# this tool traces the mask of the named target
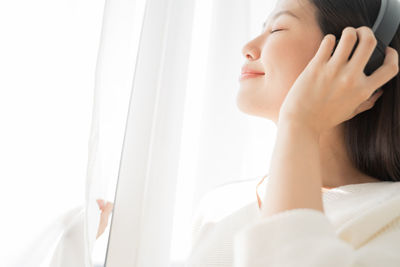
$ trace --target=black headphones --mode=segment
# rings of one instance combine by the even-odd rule
[[[372,28],[373,31],[377,40],[377,44],[375,49],[364,69],[364,73],[369,76],[372,73],[382,65],[384,61],[386,48],[389,45],[398,29],[400,22],[400,0],[381,0],[381,5],[379,13],[375,22]],[[357,46],[359,42],[358,39],[351,53],[349,58],[351,57]],[[340,40],[336,40],[335,50]]]

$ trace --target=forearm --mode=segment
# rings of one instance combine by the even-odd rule
[[[319,148],[319,135],[306,127],[295,123],[283,122],[278,124],[277,138],[272,155],[269,173],[269,180],[267,186],[266,193],[263,200],[262,216],[269,216],[287,210],[299,208],[309,208],[318,210],[323,212],[323,208],[321,191],[322,183]]]

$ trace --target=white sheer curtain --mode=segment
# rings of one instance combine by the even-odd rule
[[[181,267],[188,251],[191,218],[202,196],[213,187],[229,182],[261,177],[266,173],[274,135],[273,124],[265,120],[248,116],[240,112],[235,105],[238,88],[238,78],[244,58],[241,52],[243,45],[261,31],[261,26],[273,5],[260,1],[196,1],[193,19],[188,1],[165,1],[161,2],[149,0],[144,24],[141,47],[133,91],[128,128],[135,129],[126,136],[125,156],[121,168],[124,179],[135,179],[134,196],[124,190],[121,203],[117,204],[114,216],[122,216],[113,222],[111,244],[114,252],[108,264],[119,266],[135,263],[139,266],[165,266],[166,262],[166,252],[170,251],[170,263]],[[172,216],[174,229],[171,242],[166,242],[166,237],[170,236]],[[193,27],[190,41],[186,40],[187,27]],[[171,205],[171,196],[175,197],[175,205]],[[135,237],[135,242],[128,240]]]
[[[86,184],[81,183],[84,201],[75,201],[73,205],[64,208],[46,224],[47,226],[30,245],[26,245],[25,253],[18,254],[17,266],[83,266],[88,267],[93,265],[92,255],[98,225],[99,215],[96,199],[100,198],[113,202],[119,170],[129,105],[129,99],[132,93],[147,88],[135,88],[137,58],[141,57],[140,40],[142,35],[163,37],[155,52],[158,62],[153,67],[158,75],[151,75],[151,69],[147,69],[149,84],[157,84],[158,95],[167,94],[166,90],[173,85],[184,86],[185,95],[169,95],[176,109],[165,112],[162,100],[155,101],[155,116],[162,116],[163,127],[180,125],[181,141],[176,148],[180,151],[168,160],[176,162],[177,169],[170,170],[179,174],[175,184],[171,185],[176,204],[168,212],[174,215],[172,240],[170,247],[171,263],[181,267],[189,248],[191,220],[202,196],[215,186],[234,181],[262,177],[267,171],[275,130],[271,122],[244,114],[236,107],[236,96],[239,89],[238,76],[245,59],[242,54],[243,45],[260,32],[262,24],[273,6],[273,2],[261,0],[107,0],[101,4],[104,8],[99,43],[90,48],[98,52],[94,79],[94,98],[89,139]],[[143,32],[142,23],[146,5],[156,8],[157,4],[168,7],[167,15],[156,22],[166,25],[157,31]],[[174,39],[171,26],[181,23],[193,28],[190,42],[182,43],[182,39]],[[188,61],[187,72],[182,75],[166,76],[173,58],[179,56],[180,61]],[[185,5],[180,1],[195,1],[194,17],[186,15]],[[149,140],[153,143],[155,136],[163,136],[155,122],[152,129],[153,136]],[[175,47],[188,51],[183,58]],[[152,257],[152,251],[141,251],[141,255]],[[178,111],[182,112],[179,123],[176,120]],[[144,176],[143,184],[149,184],[148,177]],[[47,1],[47,8],[51,11],[51,1]],[[148,203],[144,202],[142,208],[146,210]],[[66,72],[60,81],[69,76]],[[155,194],[150,188],[146,193]],[[182,102],[173,102],[181,98]],[[151,9],[147,12],[158,12]],[[81,90],[92,90],[87,87]]]

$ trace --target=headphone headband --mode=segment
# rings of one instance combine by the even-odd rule
[[[396,33],[400,23],[400,0],[381,0],[381,6],[376,20],[372,28],[375,35],[377,41],[377,45],[364,70],[365,74],[369,76],[371,74],[383,64],[386,54],[386,49],[389,45],[393,39]]]
[[[400,0],[381,0],[381,5],[380,10],[375,23],[372,29],[374,32],[376,37],[381,41],[387,46],[389,45],[398,29],[400,22]]]

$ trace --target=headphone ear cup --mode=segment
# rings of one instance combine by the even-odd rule
[[[386,54],[385,52],[387,47],[383,42],[378,39],[377,40],[377,44],[372,55],[371,56],[364,70],[364,73],[368,76],[370,75],[383,64]]]

